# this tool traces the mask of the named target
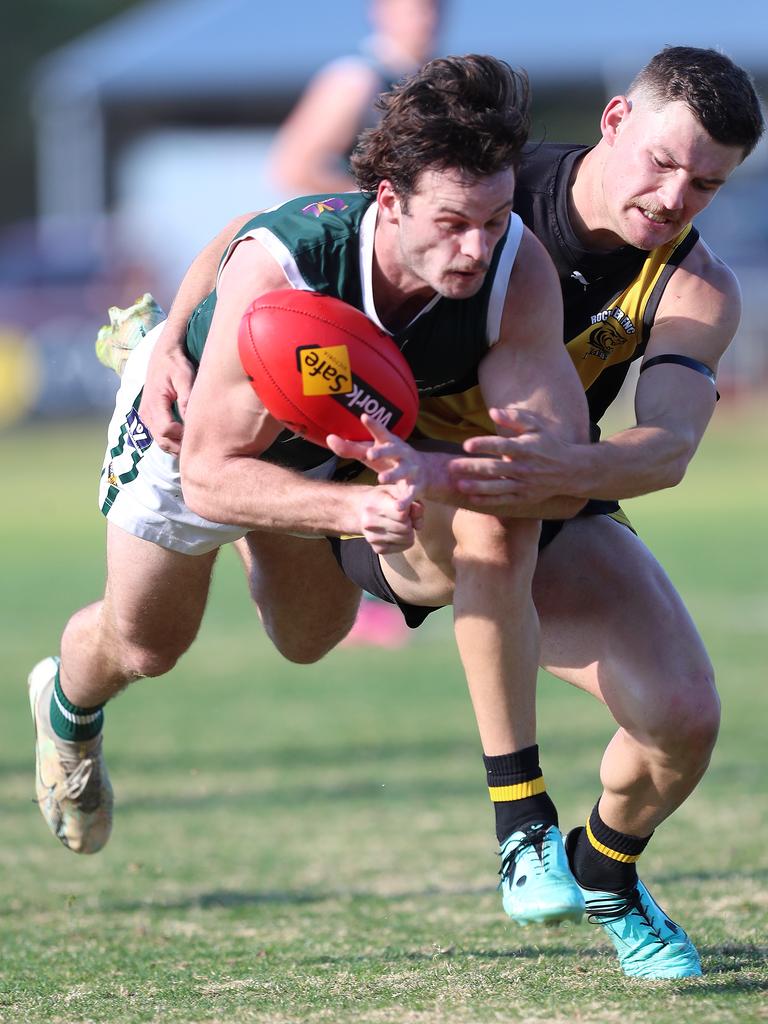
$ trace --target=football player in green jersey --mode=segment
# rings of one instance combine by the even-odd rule
[[[109,837],[113,801],[101,747],[104,703],[136,677],[162,675],[190,647],[201,620],[214,561],[221,544],[238,540],[264,629],[282,654],[298,663],[317,660],[341,639],[352,624],[361,590],[339,567],[331,540],[358,533],[381,558],[398,557],[415,566],[426,559],[433,533],[454,538],[441,569],[407,594],[412,606],[429,608],[450,599],[455,604],[457,637],[486,757],[525,761],[525,778],[497,787],[499,799],[530,827],[515,847],[528,864],[530,883],[513,910],[519,921],[580,918],[584,901],[568,867],[554,807],[546,792],[535,745],[535,697],[539,629],[531,591],[542,517],[573,515],[584,502],[561,495],[518,506],[514,517],[475,512],[449,478],[450,456],[433,451],[411,487],[333,480],[337,460],[328,451],[295,439],[262,407],[240,365],[236,342],[241,316],[256,296],[288,285],[325,292],[355,304],[396,337],[424,395],[452,394],[477,381],[489,406],[530,411],[566,442],[587,442],[588,426],[584,393],[562,342],[561,301],[554,269],[542,246],[512,211],[516,167],[528,132],[527,80],[491,56],[437,59],[388,94],[381,123],[369,136],[357,163],[366,191],[334,197],[306,197],[247,220],[225,248],[213,293],[197,306],[184,331],[185,353],[195,362],[195,381],[185,405],[181,457],[163,450],[146,429],[138,403],[149,359],[162,325],[150,332],[126,362],[105,458],[100,499],[108,524],[108,581],[104,599],[74,614],[64,631],[60,658],[45,658],[30,674],[30,695],[38,736],[38,799],[49,828],[73,851],[95,853]]]

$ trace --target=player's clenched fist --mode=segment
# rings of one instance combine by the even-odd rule
[[[414,544],[415,530],[420,528],[423,517],[423,508],[419,502],[412,500],[407,485],[399,484],[388,486],[376,486],[365,492],[361,500],[359,509],[360,531],[377,554],[384,555],[407,550]]]

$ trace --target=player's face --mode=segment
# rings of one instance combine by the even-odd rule
[[[618,242],[649,250],[669,242],[707,206],[743,157],[741,148],[719,144],[712,139],[687,105],[681,102],[670,103],[658,110],[649,109],[638,102],[633,108],[625,107],[624,114],[616,107],[617,119],[603,173],[601,198],[607,218],[606,226]],[[603,119],[609,121],[610,104]]]
[[[427,169],[419,178],[417,190],[408,198],[407,211],[399,210],[399,259],[402,269],[414,282],[447,298],[462,299],[470,297],[480,289],[489,268],[494,249],[506,230],[513,201],[515,179],[513,170],[509,169],[478,179],[455,170],[443,171]]]

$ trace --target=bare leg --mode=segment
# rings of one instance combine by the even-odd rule
[[[251,592],[266,632],[280,653],[290,661],[305,664],[319,660],[344,638],[354,623],[361,595],[360,589],[343,575],[327,541],[320,539],[308,539],[279,534],[254,532],[235,544],[245,567]]]
[[[489,755],[508,753],[535,744],[535,697],[538,656],[538,622],[531,595],[531,582],[537,558],[538,522],[523,520],[500,521],[496,517],[431,505],[426,508],[425,524],[413,548],[402,554],[381,559],[384,573],[397,595],[411,603],[423,605],[453,603],[456,638],[468,684],[484,752]]]
[[[455,558],[456,582],[453,606],[456,640],[467,680],[485,755],[499,755],[529,747],[536,742],[535,696],[539,651],[538,620],[531,594],[531,583],[536,562],[539,524],[528,520],[501,522],[492,517],[459,511],[454,521],[457,546]]]
[[[193,557],[166,550],[127,533],[112,524],[107,525],[108,576],[104,599],[74,614],[65,628],[61,645],[62,656],[61,677],[62,688],[72,702],[82,707],[92,707],[108,700],[131,681],[143,676],[157,676],[169,671],[191,644],[197,633],[205,606],[216,552]]]
[[[670,581],[644,544],[625,528],[603,515],[572,520],[542,553],[534,580],[534,596],[541,621],[542,663],[550,672],[592,694],[606,704],[620,727],[603,755],[600,775],[603,787],[599,815],[608,826],[627,835],[647,836],[689,796],[707,769],[719,725],[719,702],[714,685],[713,670],[695,626]]]
[[[77,853],[96,853],[109,839],[112,821],[113,794],[103,757],[100,715],[82,716],[78,712],[105,703],[130,681],[143,676],[159,675],[169,670],[194,639],[204,610],[215,553],[194,557],[174,553],[135,537],[109,523],[107,540],[108,578],[104,599],[77,612],[69,621],[63,634],[61,664],[48,657],[35,666],[29,677],[29,692],[36,733],[36,792],[41,812],[52,833],[68,848]],[[60,719],[81,729],[92,726],[97,732],[66,736],[57,730],[50,711],[54,708]],[[64,705],[54,690],[57,673],[65,700],[75,707]]]
[[[402,555],[382,560],[386,577],[398,596],[414,604],[453,603],[455,633],[479,730],[501,854],[501,889],[504,911],[520,924],[580,920],[584,910],[584,898],[570,871],[557,820],[556,809],[546,791],[537,753],[535,704],[539,648],[538,620],[532,597],[532,580],[537,562],[540,527],[538,521],[506,520],[458,509],[451,518],[428,507],[418,545]]]

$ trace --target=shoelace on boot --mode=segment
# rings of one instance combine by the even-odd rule
[[[514,874],[514,867],[519,854],[527,848],[541,846],[540,857],[542,870],[546,868],[549,858],[549,847],[545,840],[546,830],[541,829],[529,833],[513,848],[507,851],[502,857],[501,865],[499,873],[502,882],[505,878],[512,878]]]
[[[96,809],[100,803],[102,786],[99,767],[100,736],[89,755],[84,758],[78,756],[64,743],[56,745],[60,762],[66,777],[64,782],[59,785],[56,794],[57,799],[68,799],[79,802],[80,810],[87,813]]]
[[[640,915],[658,941],[664,945],[669,944],[669,939],[665,939],[660,933],[658,928],[654,923],[649,909],[644,906],[639,889],[635,885],[632,889],[620,892],[608,899],[587,899],[586,904],[588,922],[594,924],[617,921],[626,917],[635,910]],[[665,917],[666,922],[673,932],[677,933],[679,929],[675,924]]]

